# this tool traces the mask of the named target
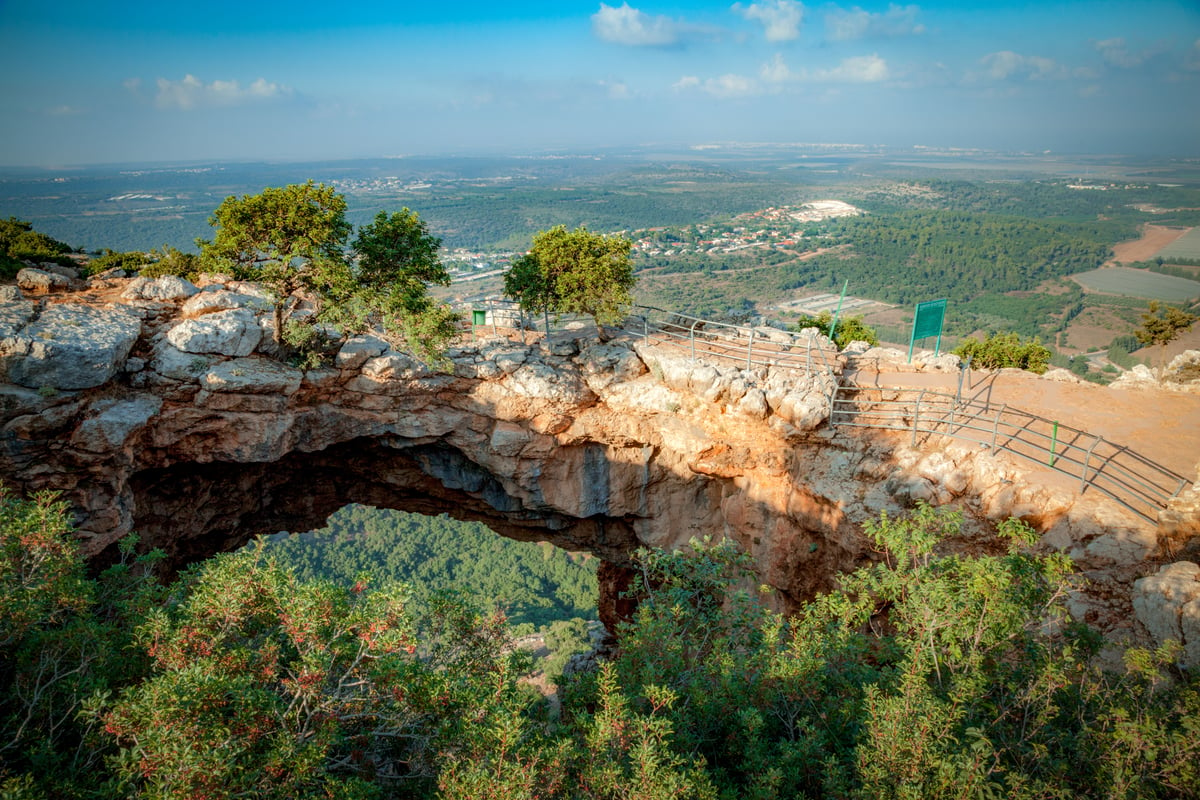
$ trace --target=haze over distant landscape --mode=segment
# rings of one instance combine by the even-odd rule
[[[39,166],[216,159],[300,159],[491,152],[742,142],[831,142],[1030,151],[1200,155],[1200,5],[1190,1],[1005,3],[953,2],[835,4],[772,0],[736,3],[635,0],[633,4],[567,0],[497,3],[186,3],[8,0],[0,5],[0,75],[7,123],[0,135],[0,165]]]

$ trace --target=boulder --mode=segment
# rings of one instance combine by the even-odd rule
[[[1175,357],[1167,366],[1163,373],[1163,383],[1200,385],[1200,350],[1188,350]]]
[[[16,277],[17,284],[21,289],[37,293],[47,293],[55,291],[64,291],[70,288],[72,280],[62,275],[35,268],[24,268],[19,271]]]
[[[303,372],[270,359],[255,356],[224,361],[215,365],[200,377],[200,384],[209,392],[288,396],[294,394],[299,388],[303,379]]]
[[[1144,365],[1138,364],[1128,371],[1124,373],[1108,386],[1112,389],[1143,389],[1157,386],[1158,382],[1151,370]]]
[[[273,303],[255,295],[230,291],[220,289],[216,291],[207,291],[199,292],[190,297],[183,305],[181,310],[184,316],[191,317],[196,317],[225,310],[243,308],[259,311],[266,311],[273,308]]]
[[[166,275],[152,280],[144,278],[134,279],[122,294],[122,298],[130,300],[173,301],[188,298],[199,293],[199,289],[189,281],[181,277],[172,275]]]
[[[382,339],[369,335],[363,335],[348,339],[342,346],[336,356],[335,361],[336,366],[342,369],[359,369],[365,364],[367,360],[384,354],[389,348],[388,343]]]
[[[1172,639],[1184,647],[1180,660],[1182,666],[1193,667],[1200,665],[1200,566],[1192,562],[1182,561],[1162,566],[1157,574],[1134,581],[1133,604],[1136,616],[1159,644]]]
[[[26,326],[33,318],[37,309],[36,304],[32,301],[24,299],[17,288],[13,286],[6,286],[1,289],[6,291],[0,297],[0,341],[14,336]]]
[[[0,377],[9,382],[32,388],[47,387],[60,390],[79,390],[103,385],[119,371],[141,332],[141,319],[121,309],[102,309],[80,304],[56,304],[46,308],[39,317],[0,341]],[[13,311],[18,316],[23,312],[18,308]]]
[[[97,402],[88,410],[95,414],[86,418],[75,431],[70,441],[74,447],[94,453],[101,453],[122,448],[133,433],[145,426],[149,420],[161,410],[163,403],[162,399],[153,395],[143,394],[127,400],[105,399]]]
[[[246,356],[253,352],[262,339],[262,331],[253,312],[243,308],[236,308],[207,314],[198,319],[183,320],[174,326],[167,334],[168,341],[181,351],[200,354],[216,354],[234,357]],[[201,294],[196,297],[206,296]]]

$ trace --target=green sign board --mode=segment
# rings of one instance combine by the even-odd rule
[[[937,344],[935,348],[935,354],[940,352],[940,342],[944,319],[947,299],[941,299],[917,304],[914,318],[908,358],[911,362],[913,347],[916,340],[932,336],[937,336]]]

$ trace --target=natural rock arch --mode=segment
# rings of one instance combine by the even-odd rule
[[[986,533],[986,520],[1025,507],[1053,547],[1077,549],[1101,568],[1114,555],[1132,562],[1150,557],[1158,547],[1154,528],[1109,511],[1102,500],[1057,497],[993,455],[946,447],[931,453],[909,451],[883,436],[832,431],[824,424],[832,376],[765,366],[749,369],[694,362],[681,351],[631,338],[601,345],[568,336],[529,344],[495,336],[451,350],[448,372],[433,372],[370,336],[345,342],[331,368],[300,371],[245,345],[265,322],[253,285],[214,282],[202,292],[178,282],[179,297],[155,283],[98,280],[67,304],[30,300],[13,291],[0,296],[0,400],[0,476],[16,490],[58,489],[73,506],[83,551],[98,563],[114,557],[117,540],[136,529],[144,546],[164,549],[170,570],[242,544],[258,534],[318,527],[332,511],[353,502],[483,521],[503,536],[547,541],[602,557],[602,609],[612,623],[623,570],[637,546],[677,547],[698,536],[732,537],[744,547],[785,611],[831,585],[837,573],[872,555],[861,534],[862,523],[884,510],[898,512],[915,485],[937,501],[957,504],[978,520],[975,532]]]

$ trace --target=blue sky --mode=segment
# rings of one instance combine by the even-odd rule
[[[725,142],[826,142],[1012,150],[1200,156],[1200,4],[1194,0],[1050,2],[802,3],[795,0],[548,2],[305,2],[0,0],[0,94],[8,117],[0,131],[0,165],[47,165],[220,159],[330,159],[412,154],[517,153],[642,145],[683,146]]]

